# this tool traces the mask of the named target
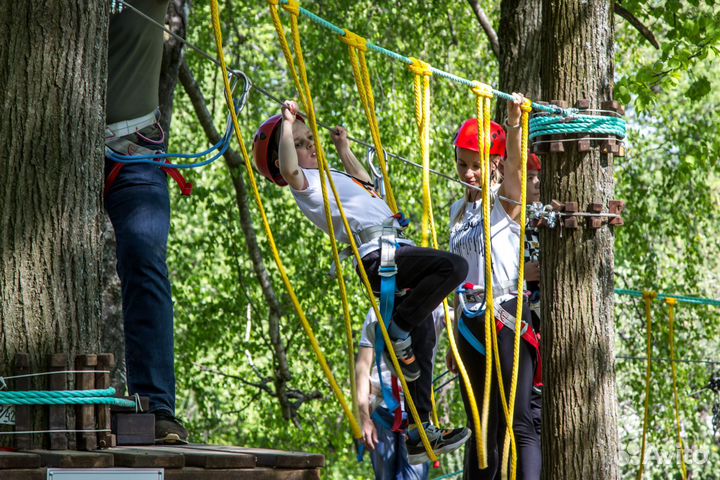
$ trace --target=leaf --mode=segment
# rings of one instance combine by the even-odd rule
[[[706,96],[711,90],[711,85],[708,79],[703,76],[694,81],[686,91],[686,95],[690,100],[697,101]]]

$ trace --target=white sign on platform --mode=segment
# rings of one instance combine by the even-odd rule
[[[0,425],[15,425],[15,409],[14,405],[0,405]]]
[[[152,469],[106,468],[84,469],[74,469],[50,468],[47,472],[47,480],[164,480],[164,469],[160,468]]]

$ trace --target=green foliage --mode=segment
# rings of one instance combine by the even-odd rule
[[[257,210],[251,200],[255,230],[284,313],[281,329],[293,375],[288,387],[304,393],[321,392],[322,398],[300,406],[300,428],[285,420],[273,395],[275,366],[268,328],[268,311],[250,261],[227,168],[220,162],[189,175],[197,188],[190,200],[175,194],[170,256],[175,299],[179,413],[187,419],[194,440],[321,452],[328,457],[324,478],[369,478],[370,463],[357,464],[347,423],[323,376],[273,264]],[[626,226],[617,230],[616,255],[617,286],[716,297],[719,276],[718,203],[720,199],[718,117],[717,9],[709,2],[624,2],[625,7],[647,20],[661,38],[662,52],[654,50],[621,20],[617,32],[617,95],[627,103],[630,134],[628,157],[616,160],[617,197],[627,200]],[[497,64],[467,3],[447,0],[360,2],[306,1],[303,6],[391,50],[422,58],[437,67],[496,84]],[[301,216],[288,189],[280,189],[261,179],[260,190],[286,267],[335,375],[349,397],[348,369],[337,286],[326,274],[331,262],[328,239]],[[245,71],[255,83],[282,99],[296,97],[264,2],[224,2],[222,16],[229,63]],[[344,46],[325,31],[303,20],[300,25],[319,119],[328,124],[345,124],[353,137],[370,139]],[[375,54],[368,54],[383,140],[388,150],[419,162],[411,77],[403,66]],[[466,88],[433,78],[432,167],[451,175],[455,174],[451,140],[459,124],[474,113],[474,101]],[[708,379],[703,364],[679,363],[680,398],[686,444],[696,448],[712,448],[711,461],[691,468],[696,478],[709,478],[719,469],[717,447],[707,423],[711,397],[690,398],[687,394]],[[694,362],[713,357],[718,350],[718,316],[710,308],[679,306],[676,339],[678,357]],[[623,450],[630,453],[639,443],[644,363],[618,359],[618,380]],[[652,446],[671,451],[674,444],[671,380],[668,363],[656,363],[653,372],[653,421],[649,439]],[[644,357],[644,326],[641,306],[636,300],[618,299],[616,353],[623,357]],[[171,136],[172,151],[198,151],[208,145],[182,87],[178,87]],[[421,213],[420,174],[415,168],[391,160],[391,171],[398,202],[414,222],[409,235],[418,238]],[[225,107],[218,69],[188,50],[187,59],[219,127],[224,124]],[[208,1],[193,1],[189,32],[191,42],[214,54]],[[447,244],[448,207],[461,191],[457,186],[433,176],[435,213],[442,244]],[[240,118],[246,143],[264,119],[278,111],[278,106],[255,91]],[[437,395],[443,422],[461,424],[465,418],[455,385]],[[349,263],[346,267],[354,322],[359,328],[369,304]],[[666,307],[655,306],[654,356],[668,357]],[[652,478],[666,478],[677,466],[647,465]],[[442,461],[445,474],[462,467],[457,454]],[[337,163],[328,135],[322,138],[331,163]],[[634,457],[623,470],[629,479],[637,470]],[[360,158],[366,153],[359,147],[354,150]],[[440,360],[436,374],[445,369]]]

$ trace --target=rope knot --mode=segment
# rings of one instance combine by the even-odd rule
[[[526,98],[525,98],[523,103],[521,106],[521,110],[528,113],[532,111],[532,102],[530,99]]]
[[[362,37],[347,29],[345,29],[345,35],[339,37],[341,41],[351,47],[356,48],[364,52],[367,51],[367,40],[363,37]]]
[[[282,7],[286,10],[286,11],[297,17],[299,16],[300,12],[300,8],[298,0],[288,0],[288,3]]]
[[[658,295],[657,292],[651,291],[645,290],[647,291],[643,291],[643,299],[648,300],[652,300],[656,299]]]
[[[410,59],[413,63],[407,66],[409,70],[416,75],[428,76],[432,76],[431,66],[427,63],[423,61],[416,58],[410,57]]]
[[[471,90],[475,95],[484,97],[488,98],[492,98],[494,94],[493,95],[493,90],[491,86],[483,83],[477,82],[475,86]]]

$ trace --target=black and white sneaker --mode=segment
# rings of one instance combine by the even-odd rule
[[[407,338],[403,339],[392,340],[392,347],[396,355],[406,381],[411,382],[416,381],[420,376],[420,369],[417,363],[412,348],[412,339],[409,335]],[[366,328],[366,335],[371,344],[375,345],[375,334],[378,324],[377,320],[368,324]],[[387,346],[383,352],[383,357],[387,366],[394,376],[398,376],[394,367]]]
[[[430,443],[435,455],[439,455],[449,453],[456,450],[465,444],[471,436],[471,430],[467,428],[439,429],[428,422],[424,427]],[[409,463],[414,465],[421,464],[430,460],[418,432],[414,434],[408,433],[406,443]]]

